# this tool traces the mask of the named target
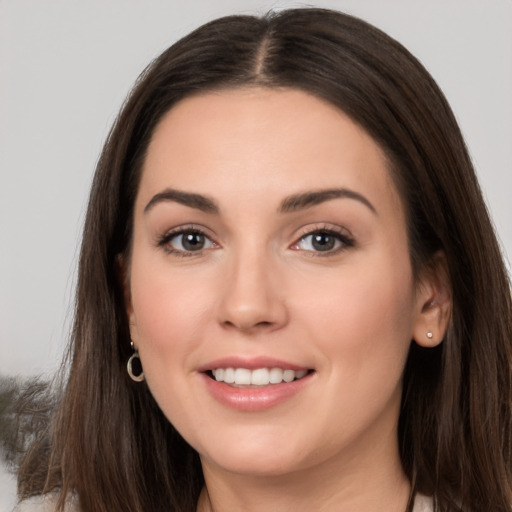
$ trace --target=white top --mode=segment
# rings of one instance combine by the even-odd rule
[[[413,512],[433,512],[433,501],[431,497],[423,496],[425,495],[418,495],[420,494],[416,495],[415,500]]]
[[[38,496],[25,501],[18,505],[12,512],[55,512],[56,502],[56,496],[53,494],[49,494],[42,497]],[[433,512],[433,502],[431,498],[421,495],[417,495],[415,499],[415,504],[413,512]],[[77,499],[72,498],[68,500],[65,508],[65,512],[80,512]]]
[[[41,496],[36,496],[22,502],[16,506],[12,512],[55,512],[57,501],[57,494],[52,493]],[[78,500],[73,497],[69,497],[66,502],[65,512],[81,512],[78,504]]]

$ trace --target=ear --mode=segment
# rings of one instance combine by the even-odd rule
[[[129,273],[130,275],[130,265],[128,260],[125,255],[118,254],[116,258],[116,272],[118,281],[123,294],[123,302],[125,311],[128,320],[131,340],[133,341],[135,348],[137,345],[137,331],[134,312],[132,306],[130,282]]]
[[[422,273],[417,288],[416,302],[417,306],[417,312],[413,332],[413,338],[417,344],[423,347],[434,347],[443,341],[451,318],[452,306],[452,293],[449,273],[445,255],[442,251],[438,251],[433,257]]]

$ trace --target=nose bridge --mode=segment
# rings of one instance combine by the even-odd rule
[[[286,312],[284,302],[280,297],[278,275],[275,258],[264,244],[246,244],[231,253],[225,278],[225,285],[221,302],[219,320],[223,325],[234,327],[246,331],[264,328],[275,328],[283,324],[286,320]]]

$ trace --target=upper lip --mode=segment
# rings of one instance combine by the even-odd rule
[[[198,368],[198,372],[205,372],[220,368],[243,368],[251,370],[262,368],[280,368],[285,370],[288,369],[296,371],[311,369],[306,366],[285,361],[265,356],[251,357],[231,356],[217,359],[203,365]]]

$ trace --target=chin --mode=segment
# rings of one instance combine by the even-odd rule
[[[233,438],[227,439],[224,444],[220,442],[206,449],[199,451],[203,465],[212,464],[228,472],[249,476],[270,477],[281,476],[304,468],[308,464],[303,458],[304,449],[302,443],[296,443],[292,440],[283,438],[273,439],[264,438],[254,434],[248,439],[244,437],[233,442]]]
[[[231,457],[225,457],[214,459],[200,457],[204,465],[206,460],[225,471],[231,473],[245,476],[260,477],[279,477],[296,471],[302,469],[298,463],[282,457],[274,457],[270,458],[260,455],[259,457],[245,456],[238,454]]]

